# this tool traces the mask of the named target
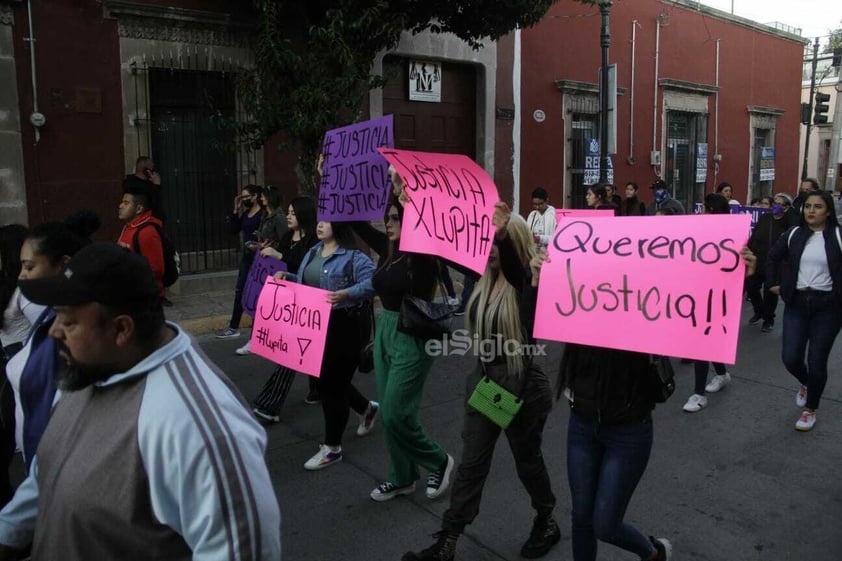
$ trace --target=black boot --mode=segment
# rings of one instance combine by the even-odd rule
[[[432,546],[417,553],[413,552],[408,552],[402,557],[402,561],[451,561],[454,559],[456,542],[460,535],[442,530],[433,535],[438,539]]]
[[[535,517],[532,530],[529,538],[523,546],[520,553],[522,557],[530,559],[538,558],[546,555],[553,546],[560,541],[561,535],[560,530],[553,516],[551,515],[539,515]]]

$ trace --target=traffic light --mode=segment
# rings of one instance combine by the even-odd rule
[[[810,105],[807,103],[801,103],[801,121],[800,119],[801,124],[807,125],[810,124]]]
[[[825,124],[828,122],[828,118],[826,114],[829,110],[828,102],[830,98],[830,95],[825,93],[817,92],[815,95],[815,100],[813,122],[815,124]]]

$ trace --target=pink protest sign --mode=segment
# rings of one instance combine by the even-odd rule
[[[401,250],[439,256],[469,268],[479,273],[484,271],[493,240],[494,230],[492,219],[498,196],[497,189],[490,176],[478,165],[466,156],[458,154],[443,154],[387,149],[379,150],[405,183],[410,202],[405,205],[400,240]]]
[[[327,302],[328,291],[269,277],[265,281],[257,304],[251,341],[251,352],[279,364],[315,377],[319,377],[324,353],[326,336],[331,308],[331,304]]]
[[[319,221],[365,221],[382,219],[392,186],[388,174],[388,164],[378,152],[378,148],[394,147],[393,115],[382,117],[331,130],[325,134],[322,152],[324,158],[319,188],[318,217]]]
[[[557,221],[559,224],[563,221],[572,218],[599,216],[606,216],[606,212],[610,213],[613,217],[613,212],[608,209],[596,210],[598,209],[562,209],[556,208],[555,213]]]
[[[270,257],[264,257],[257,253],[251,266],[242,292],[241,303],[244,313],[254,318],[255,310],[259,296],[263,287],[263,282],[267,276],[271,276],[278,271],[287,271],[287,267],[284,262]]]
[[[726,363],[735,363],[745,269],[739,253],[747,240],[750,215],[703,215],[698,216],[630,217],[617,220],[612,217],[585,217],[565,220],[558,228],[548,248],[551,261],[543,266],[540,277],[534,334],[537,338]]]

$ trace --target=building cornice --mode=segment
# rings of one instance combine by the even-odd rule
[[[599,94],[599,85],[596,83],[585,82],[572,80],[556,80],[555,84],[557,88],[564,93],[569,94]],[[619,95],[624,95],[628,89],[623,87],[618,87],[617,91]]]
[[[751,105],[747,107],[748,112],[752,114],[760,114],[765,115],[780,116],[786,113],[784,109],[770,107],[758,106],[753,106]]]
[[[244,47],[248,45],[249,30],[255,26],[255,20],[232,14],[146,4],[125,0],[103,0],[104,17],[117,20],[119,37],[163,41],[221,46]]]
[[[746,18],[721,10],[703,4],[697,0],[660,0],[664,4],[677,6],[692,12],[696,12],[709,16],[747,28],[805,45],[809,44],[809,39],[797,34],[792,33]]]
[[[717,86],[667,78],[663,78],[658,81],[660,87],[668,89],[678,90],[707,95],[716,93],[721,89]]]

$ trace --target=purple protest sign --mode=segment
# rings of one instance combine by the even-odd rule
[[[324,158],[319,188],[318,217],[319,221],[362,221],[379,220],[383,218],[391,186],[388,176],[388,164],[376,149],[383,147],[394,147],[393,115],[382,117],[331,130],[326,133],[322,152]]]
[[[256,307],[265,279],[270,276],[279,271],[287,271],[287,265],[282,261],[269,257],[264,257],[258,254],[255,258],[249,271],[242,293],[241,302],[244,312],[249,316],[254,317]]]

